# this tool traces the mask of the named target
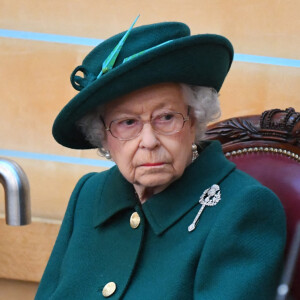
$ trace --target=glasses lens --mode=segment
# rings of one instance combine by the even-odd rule
[[[169,112],[160,115],[156,117],[151,121],[153,129],[158,132],[160,133],[167,134],[172,134],[177,132],[181,130],[184,124],[184,118],[182,114],[180,113]]]
[[[126,140],[131,139],[137,136],[140,132],[143,126],[143,124],[139,119],[133,118],[125,118],[123,119],[115,120],[111,122],[110,127],[110,131],[113,136],[117,138],[122,140]]]
[[[109,130],[114,137],[120,140],[129,140],[134,138],[138,136],[143,128],[144,122],[137,118],[124,118],[115,120],[110,123]],[[170,135],[180,131],[183,127],[185,122],[189,118],[185,119],[181,113],[175,112],[168,112],[159,115],[154,118],[150,121],[152,127],[156,132],[167,135]]]

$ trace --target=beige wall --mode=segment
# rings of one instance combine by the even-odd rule
[[[3,279],[0,278],[0,300],[30,300],[34,299],[38,285],[38,283],[34,282],[26,282],[17,280],[13,280]]]
[[[215,33],[224,35],[232,41],[236,53],[293,59],[300,60],[300,20],[298,16],[300,9],[300,2],[296,0],[277,1],[271,0],[230,0],[142,1],[130,0],[126,1],[82,0],[65,1],[59,0],[0,0],[0,28],[6,29],[104,39],[122,30],[126,30],[137,15],[142,14],[136,25],[165,21],[182,21],[190,25],[193,34],[202,33]],[[60,109],[75,93],[69,82],[69,74],[92,48],[88,46],[64,44],[8,38],[0,38],[0,90],[1,94],[0,125],[0,148],[35,153],[51,154],[84,158],[100,159],[94,151],[77,151],[61,147],[54,141],[51,135],[52,122]],[[55,239],[59,225],[46,223],[46,219],[61,220],[70,194],[76,181],[85,173],[93,171],[101,171],[106,168],[11,157],[21,164],[28,175],[31,187],[33,217],[43,218],[25,229],[26,243],[17,228],[7,229],[2,219],[0,230],[8,241],[19,241],[18,247],[24,247],[28,250],[23,258],[16,263],[7,254],[7,243],[0,242],[0,269],[5,268],[0,277],[19,280],[39,281],[41,275]],[[222,118],[241,115],[260,113],[266,109],[293,107],[300,112],[300,68],[235,61],[221,91]],[[33,259],[30,240],[34,245],[46,231],[49,238],[47,242],[42,238],[43,255],[37,261]],[[0,191],[0,211],[3,211],[3,191]],[[0,290],[6,284],[11,287],[12,282],[1,281]],[[22,260],[30,262],[25,269]]]

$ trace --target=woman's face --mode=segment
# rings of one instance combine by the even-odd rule
[[[125,118],[146,121],[140,134],[131,140],[123,141],[112,136],[110,132],[107,132],[106,139],[103,144],[105,148],[109,150],[113,159],[117,165],[120,171],[127,180],[132,183],[140,196],[146,193],[153,194],[162,191],[171,183],[182,175],[187,165],[191,163],[192,153],[191,148],[195,138],[195,126],[192,119],[185,122],[181,131],[171,135],[165,135],[155,132],[148,121],[166,112],[178,112],[187,118],[188,107],[184,102],[182,92],[179,84],[171,83],[165,83],[147,87],[133,92],[118,99],[106,105],[104,117],[104,121],[107,127],[112,121]]]

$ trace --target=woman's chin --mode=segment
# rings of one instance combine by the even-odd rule
[[[134,181],[133,183],[140,186],[140,188],[146,188],[144,189],[150,188],[154,189],[157,188],[161,191],[174,181],[175,179],[179,177],[177,173],[173,167],[169,164],[165,164],[161,166],[149,167],[140,167],[136,169]]]
[[[139,178],[136,179],[136,184],[137,184],[141,187],[146,189],[147,188],[153,188],[151,189],[159,188],[160,190],[161,191],[174,181],[174,177],[172,174],[168,173],[162,173],[164,174],[158,173],[152,173],[150,174],[144,175]],[[161,188],[164,187],[163,189]]]

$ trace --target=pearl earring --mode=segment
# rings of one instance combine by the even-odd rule
[[[109,150],[107,150],[104,148],[99,148],[97,152],[98,152],[98,153],[101,157],[105,157],[107,160],[111,160],[112,158]]]
[[[196,160],[199,155],[198,151],[197,146],[194,142],[192,145],[192,162],[194,162]]]
[[[109,160],[113,159],[112,158],[110,153],[108,149],[105,154],[105,158]]]

